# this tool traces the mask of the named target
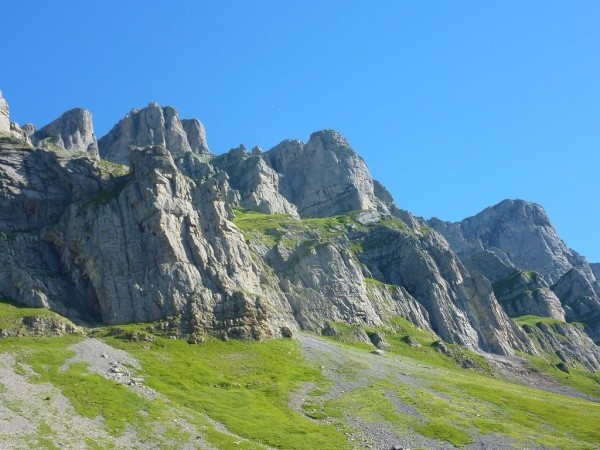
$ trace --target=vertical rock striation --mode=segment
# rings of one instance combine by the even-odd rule
[[[104,159],[128,165],[130,160],[130,146],[140,147],[156,145],[162,146],[168,149],[174,158],[189,152],[199,155],[205,155],[209,154],[204,128],[198,120],[193,120],[182,122],[175,108],[171,107],[162,107],[156,103],[149,103],[147,107],[140,110],[134,109],[123,119],[105,136],[98,141],[100,156]]]

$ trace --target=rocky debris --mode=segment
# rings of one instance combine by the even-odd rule
[[[544,280],[538,273],[531,271],[517,271],[506,277],[499,280],[493,284],[494,293],[502,306],[510,317],[517,317],[527,315],[533,315],[543,317],[549,317],[564,321],[565,319],[565,312],[560,301]]]
[[[98,146],[93,129],[92,116],[88,110],[80,108],[75,108],[64,113],[60,117],[49,124],[31,134],[31,138],[33,145],[51,149],[58,147],[66,150],[70,152],[87,152],[98,157]]]
[[[289,214],[294,217],[299,217],[295,206],[279,193],[280,176],[270,167],[265,163],[264,159],[257,155],[248,154],[242,145],[238,149],[233,149],[227,153],[211,160],[211,164],[218,169],[226,172],[231,186],[239,192],[239,205],[245,208],[268,214],[279,213]]]
[[[520,200],[507,200],[488,208],[476,215],[456,223],[444,222],[434,218],[427,223],[443,235],[461,259],[466,259],[481,251],[486,250],[493,252],[502,260],[507,261],[521,270],[533,270],[543,275],[549,284],[554,283],[573,266],[583,263],[584,259],[577,253],[567,248],[550,222],[546,213],[540,205]]]
[[[340,134],[331,130],[324,130],[312,134],[307,144],[294,140],[286,140],[263,154],[266,162],[280,175],[280,191],[286,199],[296,206],[301,217],[325,217],[357,210],[380,210],[389,214],[387,206],[376,197],[374,184],[364,161],[354,151]]]
[[[177,111],[172,107],[162,107],[156,103],[149,103],[147,107],[140,110],[134,109],[123,119],[113,127],[109,133],[98,141],[100,156],[104,159],[127,165],[130,161],[130,146],[141,147],[158,145],[167,148],[174,158],[178,157],[188,152],[198,155],[204,155],[210,153],[206,144],[206,138],[202,124],[196,120],[187,121],[185,127],[180,119]]]
[[[389,350],[390,346],[388,342],[387,342],[382,334],[375,332],[367,332],[367,334],[371,342],[377,349],[382,350]]]
[[[560,300],[566,313],[566,320],[570,322],[581,322],[585,324],[587,332],[595,343],[600,343],[600,284],[596,279],[588,264],[585,264],[572,268],[551,288]]]

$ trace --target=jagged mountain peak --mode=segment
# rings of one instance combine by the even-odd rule
[[[308,142],[304,143],[298,140],[285,140],[262,155],[266,162],[277,172],[282,175],[281,184],[281,192],[286,199],[297,206],[299,214],[304,217],[323,217],[358,210],[374,210],[389,214],[388,206],[376,196],[374,182],[364,161],[352,148],[347,141],[339,132],[332,130],[322,130],[311,134]]]
[[[464,219],[463,223],[468,223],[471,221],[508,221],[512,222],[516,221],[525,222],[533,225],[553,227],[544,208],[539,204],[520,199],[505,199],[497,204],[489,207],[472,217]]]
[[[550,285],[555,282],[572,267],[584,263],[584,258],[566,246],[556,231],[543,207],[538,204],[522,200],[506,200],[487,208],[475,215],[455,223],[445,222],[433,217],[428,223],[439,232],[443,234],[462,259],[466,259],[484,250],[488,250],[497,254],[500,259],[507,261],[521,270],[534,270],[542,274]]]
[[[64,113],[58,118],[49,124],[34,132],[30,136],[33,145],[44,147],[56,146],[72,152],[79,151],[89,152],[95,156],[98,156],[98,146],[93,128],[92,114],[89,110],[82,108],[74,108]]]
[[[180,120],[178,111],[174,107],[168,106],[161,106],[155,102],[150,102],[147,107],[140,109],[132,109],[122,120],[117,123],[109,133],[98,141],[100,157],[123,164],[129,164],[129,152],[130,146],[136,146],[161,145],[168,149],[175,157],[189,152],[200,155],[210,155],[204,127],[198,119]]]

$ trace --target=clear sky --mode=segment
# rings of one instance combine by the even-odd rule
[[[150,100],[177,107],[183,118],[197,117],[205,124],[210,148],[216,154],[242,144],[268,149],[287,137],[307,140],[311,132],[329,127],[340,131],[367,162],[374,177],[388,187],[399,206],[426,218],[433,216],[456,222],[506,198],[521,198],[542,204],[566,243],[592,261],[600,261],[600,1],[311,1],[246,1],[108,1],[0,1],[0,88],[10,104],[12,120],[42,126],[72,107],[80,106],[92,110],[97,137],[102,136],[133,107],[144,107]]]

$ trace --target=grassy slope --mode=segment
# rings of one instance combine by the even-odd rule
[[[65,371],[59,369],[72,352],[67,347],[85,337],[12,338],[0,339],[0,352],[15,353],[20,364],[16,368],[25,374],[22,364],[30,366],[36,374],[31,380],[52,383],[69,399],[80,415],[91,418],[102,416],[107,430],[114,435],[122,433],[127,425],[136,429],[140,438],[149,440],[157,423],[167,424],[164,432],[172,442],[184,442],[188,438],[176,427],[169,425],[173,418],[183,417],[202,431],[204,438],[220,448],[262,448],[262,444],[285,449],[319,448],[330,449],[351,447],[341,430],[347,430],[344,419],[348,414],[369,421],[385,421],[400,435],[416,432],[428,437],[441,439],[461,447],[474,441],[478,434],[493,433],[511,438],[519,446],[545,446],[555,448],[594,448],[600,440],[600,404],[550,393],[504,381],[489,375],[484,359],[457,347],[449,346],[451,357],[437,352],[432,345],[436,337],[401,319],[396,319],[390,326],[365,329],[383,334],[391,347],[386,358],[398,358],[427,369],[413,375],[420,377],[418,386],[399,382],[397,377],[371,377],[365,387],[349,391],[333,399],[320,400],[329,388],[319,369],[304,360],[296,341],[287,339],[258,342],[221,341],[211,340],[201,345],[190,345],[182,341],[158,337],[152,342],[126,342],[110,336],[109,328],[99,333],[108,343],[131,353],[142,363],[145,382],[162,394],[163,398],[148,400],[126,388],[87,371],[84,364],[75,364]],[[290,393],[304,382],[314,382],[318,388],[305,406],[307,415],[330,422],[314,421],[295,412],[288,405]],[[25,316],[56,316],[52,312],[0,303],[0,324],[7,326]],[[340,345],[340,352],[369,352],[373,347],[344,338],[355,333],[354,327],[336,324],[340,334],[329,339],[347,342]],[[365,364],[348,362],[341,372],[360,378]],[[420,420],[396,409],[390,395],[420,413]],[[460,369],[456,362],[468,356],[482,367],[480,371]],[[247,441],[225,434],[211,425],[206,416],[213,418]],[[145,325],[122,326],[127,331],[145,330]],[[590,393],[599,394],[598,382],[589,386]]]

